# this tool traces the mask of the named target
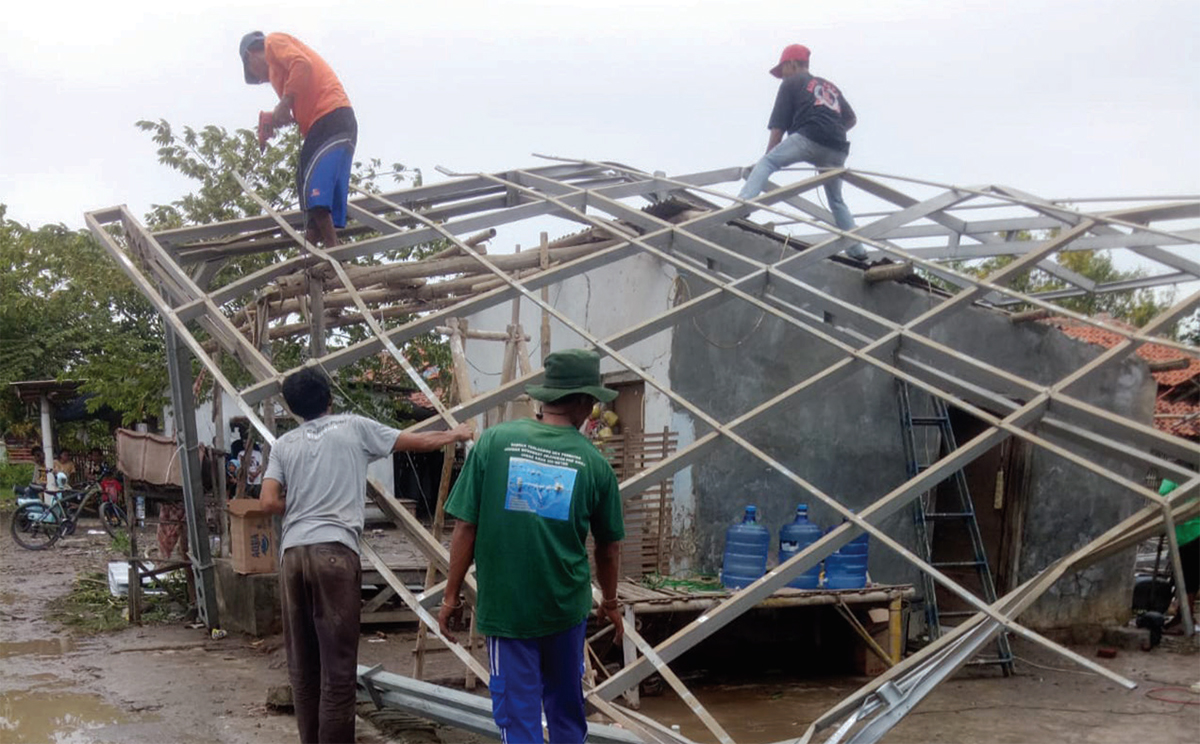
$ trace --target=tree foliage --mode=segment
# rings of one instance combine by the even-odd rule
[[[7,383],[31,379],[84,379],[83,391],[91,396],[88,407],[110,406],[129,423],[156,416],[165,402],[168,388],[162,323],[155,311],[87,231],[73,231],[59,223],[33,228],[8,219],[4,205],[0,204],[0,264],[8,268],[0,278],[0,431],[24,422],[25,430],[35,426]],[[301,141],[296,129],[282,131],[266,150],[260,150],[255,133],[245,128],[231,132],[218,126],[176,128],[164,120],[136,123],[158,146],[158,162],[194,181],[194,190],[167,204],[154,204],[143,220],[152,232],[259,215],[262,209],[240,187],[231,174],[238,172],[272,208],[284,210],[296,208],[295,172]],[[420,182],[421,172],[396,164],[387,170],[377,158],[354,164],[353,182],[372,192],[378,179],[390,176],[394,182]],[[417,368],[448,363],[449,351],[438,336],[431,334],[412,342],[406,352]],[[292,254],[274,254],[230,258],[212,282],[216,287]],[[357,382],[340,385],[348,392],[346,406],[392,419],[403,413],[371,396]],[[341,381],[394,377],[394,363],[374,356],[340,372]],[[273,342],[270,350],[280,368],[295,366],[306,352],[299,341]],[[353,344],[366,336],[365,328],[349,328],[334,335],[330,347]],[[388,258],[422,257],[445,246],[429,243]],[[245,374],[225,355],[221,367],[237,381],[244,382]]]
[[[1171,305],[1173,291],[1148,289],[1089,294],[1058,299],[1053,301],[1065,309],[1088,316],[1105,314],[1140,327]],[[1060,267],[1102,284],[1141,278],[1147,275],[1143,269],[1122,270],[1116,267],[1110,252],[1101,250],[1059,251],[1054,260]],[[1010,288],[1027,295],[1070,289],[1075,286],[1041,269],[1035,268],[1023,272],[1007,283]],[[976,262],[958,262],[952,265],[958,270],[983,279],[1017,260],[1016,256],[1000,256]],[[1033,240],[1035,236],[1024,233],[1016,237],[1021,240]],[[1053,237],[1053,233],[1035,237],[1040,240]],[[1029,309],[1029,305],[1018,305],[1015,310]]]
[[[83,393],[90,394],[89,407],[95,410],[104,404],[122,413],[127,421],[139,420],[160,410],[165,383],[160,326],[155,312],[87,231],[73,231],[62,225],[47,225],[34,229],[7,218],[5,207],[0,204],[0,265],[7,267],[0,275],[0,376],[4,396],[0,401],[0,428],[6,429],[26,416],[7,383],[33,379],[84,379]]]
[[[217,126],[175,128],[165,120],[137,122],[137,127],[149,134],[158,147],[158,162],[198,183],[191,193],[166,205],[155,205],[145,219],[152,231],[236,219],[262,214],[259,205],[246,194],[231,174],[240,173],[251,188],[275,210],[296,209],[295,173],[302,141],[296,128],[286,130],[261,151],[255,133],[243,128],[232,132]],[[376,418],[396,420],[404,415],[397,405],[370,392],[379,385],[363,385],[360,381],[371,380],[411,386],[390,358],[379,354],[362,360],[334,374],[340,405]],[[353,164],[351,183],[365,191],[378,192],[378,182],[386,177],[395,183],[421,184],[421,171],[396,163],[386,170],[379,158],[373,158]],[[430,367],[448,370],[450,354],[447,344],[437,334],[426,334],[408,343],[403,351],[417,369]],[[297,249],[228,259],[211,282],[217,288],[273,263],[296,255]],[[268,349],[277,369],[289,369],[301,363],[307,354],[306,337],[273,341]],[[330,351],[359,342],[371,335],[365,324],[336,329],[326,341]],[[443,240],[390,252],[387,260],[421,259],[448,246]],[[236,384],[247,382],[246,372],[225,356],[222,369]],[[366,256],[353,262],[368,265],[376,260]],[[351,236],[351,240],[374,237],[373,232]],[[409,321],[408,316],[390,320],[388,325]]]

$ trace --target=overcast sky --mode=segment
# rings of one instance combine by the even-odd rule
[[[358,155],[419,167],[436,181],[435,164],[469,172],[538,165],[531,152],[617,161],[674,174],[753,163],[766,143],[765,125],[777,83],[767,73],[784,45],[798,41],[812,48],[812,71],[837,83],[859,114],[849,166],[964,185],[1000,183],[1049,197],[1200,194],[1200,3],[1195,0],[982,1],[686,2],[639,0],[524,2],[276,2],[215,0],[187,3],[112,2],[9,2],[0,34],[3,114],[0,118],[0,197],[11,219],[33,225],[56,221],[80,228],[83,211],[125,203],[139,215],[190,190],[189,183],[156,162],[154,143],[133,122],[164,117],[174,125],[252,127],[258,111],[276,103],[270,86],[246,86],[235,50],[246,30],[287,31],[324,55],[342,80],[361,123]]]

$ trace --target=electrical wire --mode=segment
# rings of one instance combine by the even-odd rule
[[[1166,686],[1164,687],[1153,688],[1144,693],[1147,698],[1162,702],[1175,704],[1196,706],[1200,704],[1200,697],[1192,700],[1179,700],[1157,696],[1155,693],[1166,691],[1179,691],[1200,696],[1197,692],[1188,688],[1180,686]]]
[[[1086,675],[1092,675],[1101,676],[1097,672],[1089,670],[1069,669],[1049,666],[1037,663],[1028,659],[1014,654],[1013,658],[1031,666],[1048,671]]]
[[[752,337],[758,330],[765,318],[766,312],[764,308],[760,313],[753,326],[742,338],[732,345],[718,343],[708,336],[700,326],[697,317],[692,317],[692,324],[696,331],[709,345],[722,350],[730,350],[738,348]],[[690,286],[685,278],[677,274],[668,293],[668,304],[674,307],[693,298]],[[784,235],[779,261],[784,260],[790,241],[790,235]]]

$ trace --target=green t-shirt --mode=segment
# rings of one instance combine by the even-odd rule
[[[1181,546],[1185,545],[1196,539],[1200,538],[1200,517],[1196,517],[1181,524],[1177,524],[1175,528],[1177,545]],[[1167,495],[1178,487],[1178,484],[1168,479],[1163,479],[1159,491],[1159,495]]]
[[[610,465],[585,436],[572,428],[525,419],[496,425],[484,432],[468,457],[445,508],[448,514],[477,526],[474,556],[478,586],[478,630],[485,635],[513,638],[534,638],[561,632],[581,623],[592,607],[590,570],[585,543],[589,529],[599,543],[612,543],[625,538],[618,482]]]

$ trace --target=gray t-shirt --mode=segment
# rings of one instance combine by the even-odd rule
[[[281,543],[281,553],[290,547],[325,542],[339,542],[356,551],[363,527],[367,464],[372,460],[384,457],[392,452],[399,430],[354,414],[339,414],[324,416],[304,423],[279,438],[273,448],[264,478],[279,481],[287,491]]]

